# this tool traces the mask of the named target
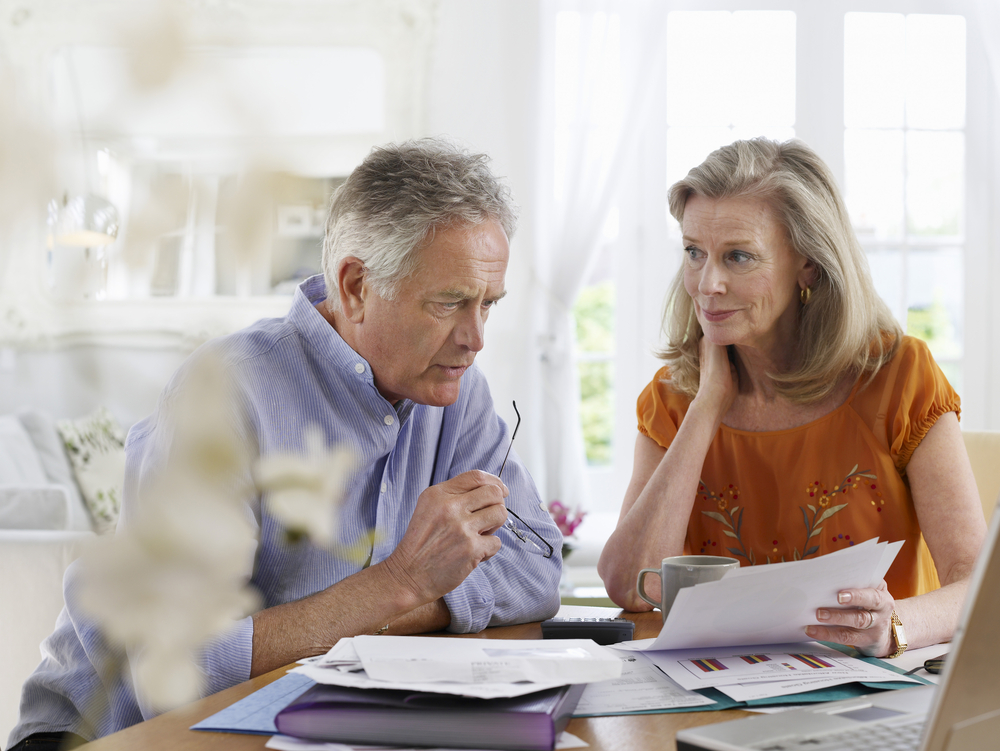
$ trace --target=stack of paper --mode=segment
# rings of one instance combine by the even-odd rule
[[[293,670],[319,683],[359,688],[401,689],[482,698],[509,698],[564,685],[606,680],[620,677],[622,665],[619,655],[589,640],[500,640],[435,637],[358,636],[341,640],[325,655]]]

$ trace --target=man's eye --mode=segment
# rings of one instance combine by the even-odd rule
[[[482,307],[489,309],[497,305],[499,301],[497,300],[483,300]]]

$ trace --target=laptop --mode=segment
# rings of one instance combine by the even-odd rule
[[[680,731],[676,735],[677,751],[824,751],[886,748],[919,751],[977,751],[1000,748],[1000,541],[1000,509],[992,515],[990,530],[972,576],[962,616],[939,684],[877,693],[853,699],[814,705],[776,714],[751,717]]]

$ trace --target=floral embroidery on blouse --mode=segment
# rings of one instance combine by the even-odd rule
[[[823,532],[820,524],[848,506],[848,502],[830,507],[831,499],[835,498],[837,494],[846,495],[849,490],[856,489],[863,478],[868,479],[873,490],[877,488],[876,484],[877,476],[869,470],[858,471],[857,463],[833,489],[829,490],[818,480],[811,485],[806,487],[806,493],[811,497],[816,496],[818,492],[821,496],[817,502],[822,511],[812,504],[800,508],[803,515],[803,519],[806,529],[806,538],[801,551],[795,549],[793,559],[798,560],[814,554],[819,551],[819,545],[808,546],[811,539]]]
[[[843,495],[856,488],[867,479],[871,490],[877,491],[877,476],[869,470],[859,471],[856,463],[843,479],[831,489],[819,480],[806,487],[805,492],[811,497],[820,496],[815,505],[811,503],[801,507],[806,537],[801,549],[793,549],[793,560],[799,560],[819,552],[819,544],[810,545],[810,541],[822,533],[824,522],[847,507],[848,503],[829,505],[838,494]],[[720,493],[711,492],[703,480],[699,484],[698,492],[704,501],[714,501],[719,511],[702,511],[702,514],[724,525],[723,533],[736,541],[739,547],[726,547],[727,551],[733,555],[746,560],[753,566],[757,561],[752,548],[748,550],[741,537],[742,520],[745,509],[738,506],[729,507],[729,501],[738,499],[740,492],[738,487],[732,484]],[[877,492],[878,502],[871,500],[879,512],[885,500],[881,498],[881,492]],[[767,563],[771,563],[771,556],[766,556]],[[777,554],[776,546],[772,552]]]
[[[740,535],[744,510],[738,506],[728,507],[727,495],[733,500],[738,500],[740,493],[739,488],[731,483],[728,488],[717,494],[708,489],[702,480],[699,484],[699,492],[704,500],[714,500],[721,513],[717,512],[702,511],[703,514],[721,523],[726,527],[722,532],[727,536],[736,540],[740,547],[726,547],[733,555],[744,558],[752,565],[756,562],[753,550],[747,551]]]

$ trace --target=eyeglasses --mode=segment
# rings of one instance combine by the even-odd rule
[[[514,534],[528,552],[539,554],[546,558],[551,558],[554,551],[553,547],[511,509],[507,506],[508,516],[504,526],[507,530]],[[521,421],[521,417],[516,406],[516,402],[512,402],[517,419],[508,449],[500,469],[497,473],[497,477],[501,476],[511,449],[515,437]]]

